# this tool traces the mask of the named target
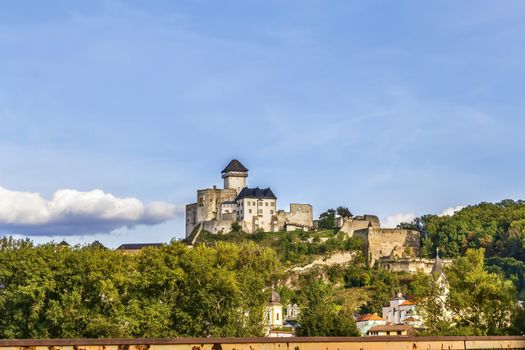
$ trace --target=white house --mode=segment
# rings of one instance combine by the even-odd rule
[[[376,314],[375,313],[373,314],[368,314],[359,316],[356,323],[357,328],[362,335],[366,335],[368,330],[373,327],[376,326],[384,325],[386,324],[386,320],[385,320]]]
[[[416,306],[413,302],[405,299],[401,293],[398,293],[396,297],[391,300],[390,301],[388,306],[382,308],[382,315],[383,319],[385,319],[387,323],[396,325],[403,324],[409,324],[415,327],[419,327],[423,325],[420,317],[417,313]]]

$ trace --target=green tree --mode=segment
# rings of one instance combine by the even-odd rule
[[[52,244],[33,246],[30,241],[1,238],[0,246],[0,338],[163,337],[198,336],[262,336],[263,326],[263,309],[267,300],[266,289],[280,277],[281,266],[273,249],[258,246],[254,243],[218,243],[213,246],[200,246],[190,249],[178,241],[158,248],[147,248],[136,254],[127,254],[95,245],[68,247]]]
[[[301,310],[299,317],[299,322],[300,326],[297,332],[298,336],[353,336],[359,334],[356,327],[352,313],[340,305],[336,304],[334,291],[331,286],[321,281],[314,281],[306,285],[301,292],[300,300]]]
[[[231,228],[232,232],[240,232],[242,228],[242,226],[236,221],[235,221],[231,224]]]
[[[351,217],[353,216],[348,207],[338,206],[336,209],[336,214],[342,217]]]
[[[328,209],[328,210],[320,214],[319,219],[319,228],[324,228],[328,229],[330,228],[334,228],[335,224],[335,220],[336,210],[332,209]]]
[[[462,329],[466,333],[481,335],[505,334],[512,323],[512,318],[515,311],[515,288],[511,281],[504,280],[501,275],[487,272],[484,267],[484,249],[475,250],[469,249],[464,257],[458,257],[447,271],[447,277],[450,287],[450,292],[447,305],[453,316],[457,329]]]
[[[516,318],[516,311],[515,288],[512,282],[504,279],[502,275],[486,271],[484,263],[484,249],[468,249],[464,257],[457,257],[446,271],[446,275],[449,291],[444,295],[435,279],[430,276],[420,276],[415,280],[413,288],[416,295],[420,311],[426,319],[427,333],[433,335],[500,335],[509,334],[512,330],[513,322]]]

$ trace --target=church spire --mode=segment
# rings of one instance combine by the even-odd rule
[[[442,262],[439,256],[439,247],[437,247],[436,250],[436,255],[434,264],[432,268],[431,273],[433,275],[438,276],[442,274]]]

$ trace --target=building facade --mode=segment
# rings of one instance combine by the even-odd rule
[[[407,336],[415,334],[415,328],[410,325],[401,324],[403,325],[381,325],[375,326],[369,329],[366,334],[370,336]]]
[[[365,314],[367,315],[362,315],[357,319],[356,326],[361,335],[366,335],[369,329],[375,326],[381,326],[386,325],[386,320],[385,320],[376,314]]]
[[[382,316],[385,321],[389,324],[399,325],[403,324],[407,324],[417,328],[423,325],[420,317],[417,312],[415,303],[405,299],[401,293],[398,293],[397,296],[390,300],[389,305],[382,308]]]
[[[215,187],[197,190],[197,202],[186,205],[186,238],[197,230],[204,230],[212,233],[219,234],[231,232],[233,222],[238,223],[245,232],[252,233],[258,231],[271,231],[294,230],[298,229],[309,230],[313,228],[313,209],[311,205],[295,203],[290,205],[290,211],[278,210],[277,203],[277,198],[270,188],[247,188],[248,169],[239,161],[234,159],[222,170],[223,188]]]

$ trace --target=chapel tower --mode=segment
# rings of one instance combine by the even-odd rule
[[[238,160],[234,159],[222,170],[222,177],[224,180],[224,189],[235,189],[238,195],[242,189],[246,187],[246,179],[248,175],[248,169],[241,164]]]

